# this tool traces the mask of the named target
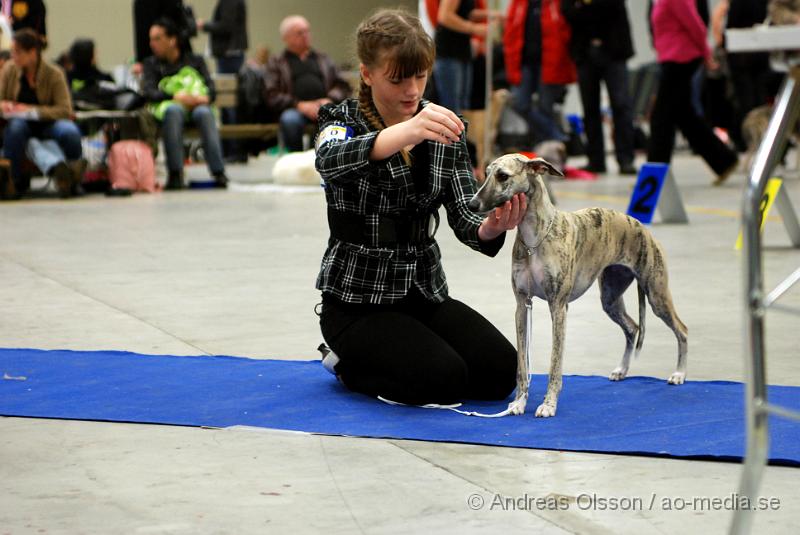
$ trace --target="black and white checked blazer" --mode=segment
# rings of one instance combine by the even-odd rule
[[[468,203],[477,188],[468,155],[464,133],[459,142],[451,145],[428,141],[430,169],[427,191],[420,195],[416,191],[411,171],[399,152],[382,161],[370,161],[369,156],[378,133],[361,113],[356,99],[348,99],[339,104],[323,106],[319,114],[319,136],[332,124],[352,129],[352,138],[331,140],[317,139],[316,168],[322,176],[328,208],[365,217],[369,245],[355,244],[330,238],[316,283],[318,289],[348,303],[388,304],[402,299],[414,283],[427,299],[439,303],[447,297],[448,289],[441,263],[440,249],[435,241],[420,245],[398,244],[392,247],[378,247],[378,215],[413,217],[436,212],[443,204],[446,210],[448,223],[459,240],[474,249],[494,257],[503,245],[505,232],[492,242],[479,242],[477,231],[483,218],[468,209]]]

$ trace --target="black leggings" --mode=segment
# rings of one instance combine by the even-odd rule
[[[659,86],[650,122],[651,135],[648,153],[648,162],[670,163],[674,147],[676,126],[680,129],[694,151],[701,156],[718,176],[730,168],[737,160],[737,155],[722,142],[700,116],[696,114],[692,105],[691,81],[700,64],[699,59],[686,63],[665,62],[661,64],[661,72]]]
[[[506,399],[515,387],[516,375],[516,349],[488,320],[461,302],[448,298],[442,303],[430,303],[414,288],[404,299],[392,305],[349,305],[324,293],[320,322],[323,338],[340,359],[335,371],[348,389],[375,397],[379,396],[393,401],[416,405],[432,403],[448,404],[467,399],[494,400]]]

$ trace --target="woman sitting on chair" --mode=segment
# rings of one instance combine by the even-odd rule
[[[26,154],[41,171],[55,180],[59,195],[63,198],[80,193],[80,183],[85,165],[82,155],[80,130],[69,118],[72,113],[71,99],[64,73],[57,67],[44,60],[41,56],[42,41],[37,33],[29,29],[23,29],[15,32],[11,49],[12,61],[6,64],[0,74],[0,109],[7,121],[4,132],[3,155],[10,160],[12,177],[17,197],[26,191],[30,185],[23,175],[22,166]]]

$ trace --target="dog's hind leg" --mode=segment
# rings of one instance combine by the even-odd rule
[[[628,372],[636,335],[639,328],[635,322],[626,312],[623,295],[634,279],[634,274],[629,268],[619,265],[613,265],[606,268],[598,278],[601,295],[602,308],[610,318],[621,327],[625,336],[625,350],[621,362],[611,373],[609,377],[611,381],[618,381],[624,379]]]
[[[687,367],[688,339],[688,329],[678,317],[673,304],[667,281],[666,271],[659,276],[651,276],[644,287],[653,312],[674,332],[678,345],[678,357],[676,370],[668,379],[668,384],[682,384],[685,380]]]
[[[542,404],[536,409],[535,417],[550,417],[555,416],[557,407],[558,397],[562,387],[562,370],[563,354],[567,308],[567,302],[557,302],[549,303],[552,323],[552,349],[548,385],[546,394]]]

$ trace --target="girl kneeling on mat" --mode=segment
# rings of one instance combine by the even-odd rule
[[[515,228],[524,216],[527,201],[521,193],[484,219],[470,211],[467,204],[477,189],[467,151],[464,124],[455,112],[421,99],[435,58],[434,44],[415,17],[401,10],[381,10],[361,23],[356,34],[361,77],[359,98],[321,108],[319,118],[320,129],[316,143],[316,167],[324,181],[330,233],[316,287],[323,292],[320,322],[323,337],[333,351],[323,362],[353,391],[408,404],[449,404],[465,399],[505,399],[515,387],[516,349],[490,322],[468,306],[449,297],[435,232],[439,222],[438,209],[444,204],[449,224],[460,241],[485,255],[495,256],[504,243],[505,231]]]

